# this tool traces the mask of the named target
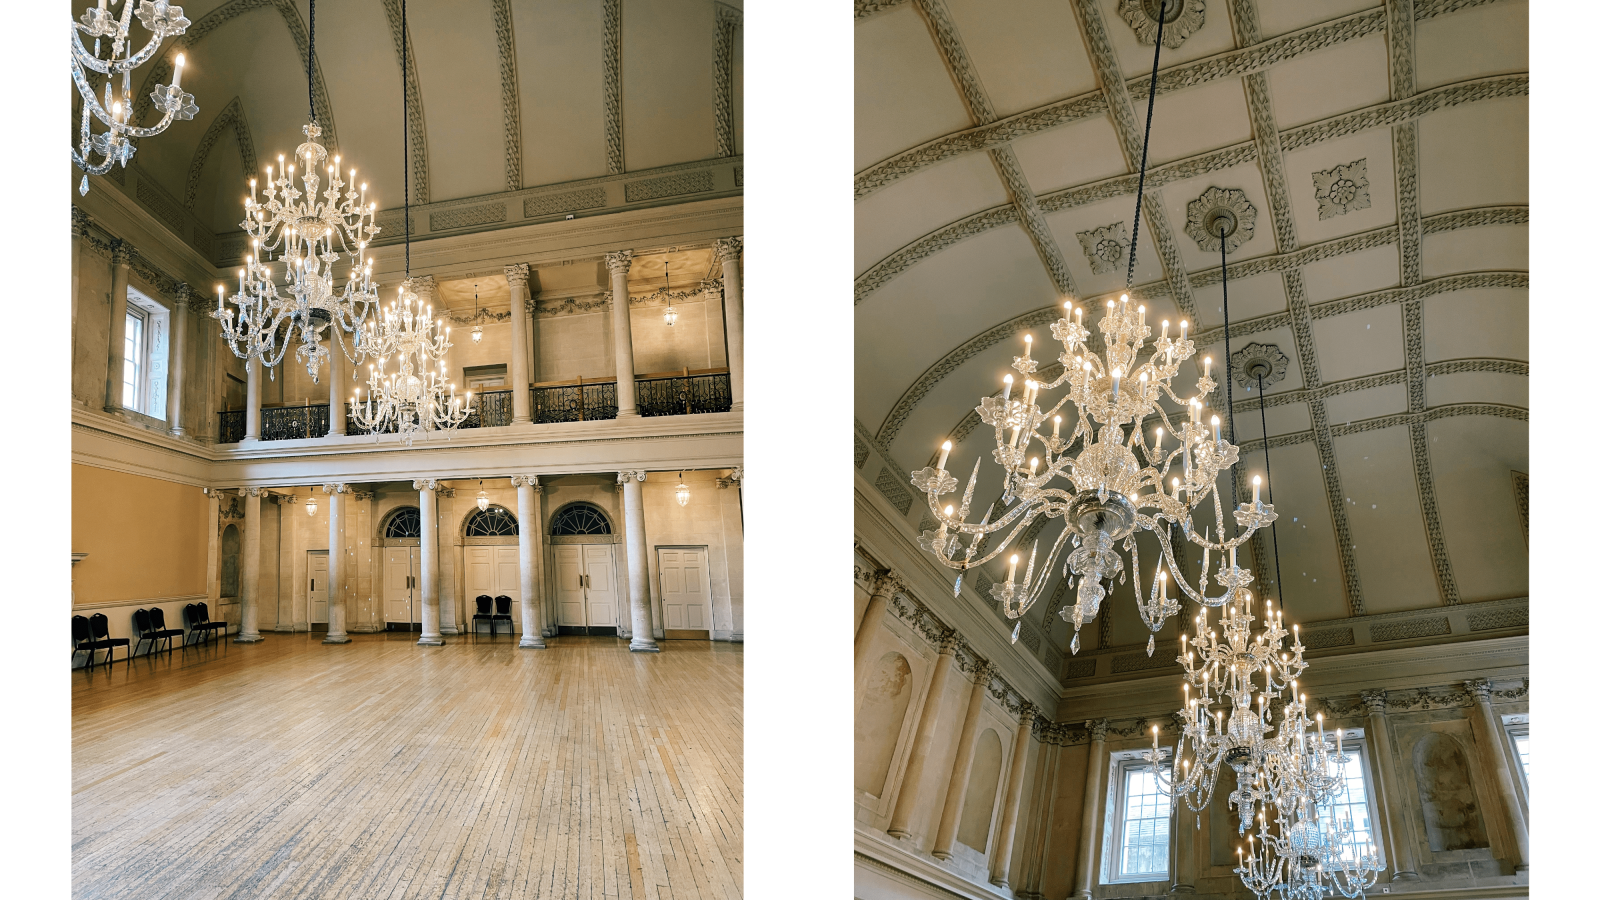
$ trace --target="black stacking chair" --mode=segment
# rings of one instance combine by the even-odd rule
[[[190,625],[190,633],[197,633],[209,640],[220,629],[225,639],[227,622],[210,622],[207,604],[203,601],[198,603],[186,606],[185,610],[189,617]]]
[[[475,598],[476,612],[471,619],[475,637],[477,633],[476,629],[480,621],[487,621],[491,626],[491,633],[492,637],[497,634],[495,620],[491,610],[493,601],[489,595],[480,595]]]
[[[166,650],[170,653],[172,637],[185,638],[185,633],[182,628],[171,629],[167,628],[164,617],[164,610],[159,607],[153,607],[148,610],[148,617],[153,630],[148,636],[155,640],[164,639],[166,643]]]
[[[138,634],[138,638],[134,646],[134,655],[136,655],[144,642],[148,640],[152,643],[152,652],[154,652],[155,646],[159,639],[154,636],[155,629],[152,623],[149,611],[143,608],[138,608],[133,615],[133,623]]]
[[[506,621],[508,629],[508,635],[514,636],[515,632],[512,617],[510,613],[512,599],[505,595],[499,595],[494,598],[495,613],[491,621],[492,626],[500,621]]]
[[[127,659],[131,665],[131,640],[127,638],[113,638],[109,636],[108,618],[103,614],[98,613],[90,617],[89,622],[94,645],[105,648],[108,653],[106,661],[108,667],[114,659],[114,648],[118,645],[129,649]]]
[[[102,646],[95,641],[92,635],[90,619],[81,615],[73,615],[72,619],[73,657],[79,652],[86,652],[90,655],[85,666],[86,671],[94,665],[95,653]]]

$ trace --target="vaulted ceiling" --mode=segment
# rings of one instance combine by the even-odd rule
[[[1223,192],[1240,192],[1255,221],[1226,259],[1231,351],[1272,344],[1287,358],[1282,377],[1265,389],[1282,595],[1292,618],[1317,621],[1527,595],[1526,476],[1528,449],[1528,4],[1523,0],[1216,0],[1186,3],[1162,47],[1132,293],[1155,321],[1187,319],[1220,368],[1223,357],[1221,255],[1194,224]],[[995,393],[1028,332],[1046,363],[1062,349],[1049,335],[1065,297],[1093,305],[1124,286],[1154,47],[1154,23],[1141,0],[858,0],[855,37],[856,267],[855,291],[857,463],[914,528],[931,517],[904,474],[930,464],[940,441],[956,439],[948,468],[964,479],[980,456],[989,457],[992,430],[974,426],[978,398]],[[1245,473],[1263,474],[1261,400],[1254,384],[1235,383],[1233,402]],[[1118,586],[1108,632],[1085,636],[1086,646],[1144,643],[1146,631]],[[1027,621],[1061,647],[1072,630],[1052,614],[1066,596],[1058,573]],[[999,492],[991,457],[973,503],[980,512]],[[1272,561],[1271,539],[1255,546],[1265,569]],[[1041,531],[1047,548],[1061,526],[1053,522]],[[1147,586],[1154,543],[1142,552]],[[1191,391],[1198,371],[1178,378]]]
[[[409,3],[410,106],[402,104],[400,0],[327,0],[316,7],[315,104],[325,143],[357,171],[382,211],[402,204],[402,127],[411,129],[412,205],[437,203],[732,156],[742,153],[742,29],[737,28],[741,0],[619,0],[553,3],[524,0],[419,0]],[[176,53],[187,54],[183,87],[194,94],[201,113],[139,143],[135,163],[168,197],[138,197],[154,206],[180,206],[202,226],[222,236],[237,231],[247,179],[303,142],[309,104],[306,69],[310,9],[307,0],[192,0],[181,5],[192,24],[185,34],[164,44],[157,61],[135,72],[134,95],[147,98],[155,83],[169,83]],[[156,121],[146,98],[135,110],[145,125]],[[184,215],[167,210],[163,218],[183,232]]]

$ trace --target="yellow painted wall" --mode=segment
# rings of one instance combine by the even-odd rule
[[[74,600],[79,605],[122,600],[146,600],[179,595],[206,593],[207,499],[201,488],[76,464],[72,466],[72,551],[89,555],[73,569]]]

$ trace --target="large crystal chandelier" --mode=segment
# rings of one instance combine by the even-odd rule
[[[415,293],[409,271],[409,160],[407,130],[402,126],[403,152],[403,176],[406,182],[404,207],[406,279],[401,283],[397,298],[357,335],[357,349],[369,358],[377,357],[377,364],[369,363],[368,396],[363,403],[359,386],[350,402],[350,419],[370,433],[397,432],[408,447],[418,432],[443,431],[447,437],[471,414],[472,392],[457,398],[446,372],[450,330]],[[401,26],[403,103],[402,124],[408,104],[407,78],[409,49],[405,8],[402,2]],[[396,360],[396,372],[386,371],[390,358]]]
[[[220,287],[217,316],[227,345],[240,358],[257,358],[270,369],[279,364],[298,330],[299,346],[295,354],[315,381],[331,354],[320,338],[324,330],[350,361],[359,361],[362,323],[378,301],[366,248],[380,228],[374,224],[376,204],[367,200],[365,182],[357,189],[355,168],[350,168],[348,190],[340,156],[330,157],[319,140],[321,133],[312,99],[309,123],[302,130],[307,139],[295,151],[295,162],[287,164],[280,153],[276,170],[267,166],[264,196],[258,194],[256,178],[249,179],[250,195],[245,201],[245,218],[240,224],[251,239],[245,267],[239,271],[239,289],[232,299],[238,313],[225,307]],[[343,289],[336,288],[342,251],[351,257]],[[308,56],[308,96],[313,82],[312,57]],[[314,0],[310,20],[311,45],[314,53]],[[304,191],[295,186],[297,165],[304,165],[298,176]],[[347,347],[343,334],[354,336]],[[321,189],[324,171],[328,187]]]
[[[981,457],[967,482],[959,507],[939,502],[958,482],[944,467],[952,444],[945,441],[938,465],[915,471],[911,483],[926,493],[939,527],[922,533],[920,543],[944,565],[964,571],[1002,554],[1041,516],[1066,522],[1041,567],[1037,566],[1038,541],[1033,544],[1022,581],[1015,580],[1022,547],[1010,556],[1008,579],[991,590],[1008,617],[1019,620],[1011,639],[1020,633],[1020,619],[1039,598],[1060,553],[1072,541],[1062,575],[1076,585],[1076,602],[1059,613],[1075,627],[1070,649],[1077,653],[1081,626],[1094,619],[1115,578],[1125,581],[1131,568],[1138,611],[1151,632],[1146,653],[1154,652],[1154,633],[1180,605],[1167,591],[1168,576],[1181,592],[1202,605],[1215,607],[1239,601],[1252,574],[1236,565],[1236,548],[1277,515],[1258,499],[1234,510],[1235,534],[1229,539],[1217,479],[1239,459],[1236,445],[1222,439],[1218,415],[1207,413],[1205,401],[1215,388],[1208,356],[1192,396],[1180,396],[1174,384],[1182,364],[1196,354],[1186,320],[1179,323],[1176,339],[1167,320],[1153,343],[1144,305],[1132,306],[1127,293],[1108,301],[1098,325],[1104,350],[1093,349],[1083,307],[1066,300],[1065,313],[1050,330],[1065,347],[1058,357],[1064,372],[1048,384],[1032,378],[1040,364],[1032,357],[1032,335],[1024,335],[1024,351],[1012,364],[1024,381],[1019,397],[1013,398],[1015,379],[1006,374],[1002,396],[984,398],[976,411],[995,430],[994,458],[1003,471],[1002,510],[992,522],[993,504],[977,524],[967,522]],[[1153,576],[1148,598],[1143,598],[1135,533],[1154,533],[1168,569]],[[1198,585],[1190,586],[1179,567],[1170,541],[1178,530],[1203,553]],[[1127,275],[1131,291],[1147,158],[1142,157]],[[1194,514],[1210,499],[1217,534],[1195,524]],[[1176,428],[1162,402],[1164,397],[1189,413]],[[1076,416],[1063,440],[1061,412],[1070,401]],[[1218,595],[1208,595],[1212,554],[1216,554]],[[1066,385],[1067,392],[1047,407],[1040,395]],[[989,534],[1010,529],[994,549],[984,552]],[[1150,97],[1154,97],[1160,47],[1158,38]],[[1146,419],[1160,425],[1147,437]],[[1126,568],[1117,542],[1132,562]],[[1039,430],[1049,422],[1049,438]]]
[[[116,163],[126,166],[136,149],[132,139],[152,136],[162,132],[175,120],[191,120],[199,111],[192,95],[179,89],[185,60],[181,52],[176,58],[172,85],[157,85],[150,97],[164,115],[154,127],[144,128],[128,124],[132,113],[131,72],[151,58],[166,37],[181,35],[190,24],[181,7],[169,5],[165,0],[140,0],[137,13],[140,22],[151,34],[151,40],[136,53],[127,33],[134,10],[133,0],[126,0],[120,20],[108,8],[108,0],[99,0],[98,8],[88,8],[80,19],[72,22],[72,79],[82,100],[79,146],[72,149],[72,161],[86,173],[79,185],[80,196],[88,194],[88,174],[105,175]],[[105,76],[103,100],[98,99],[83,69],[87,68]],[[110,130],[91,135],[91,115]],[[113,94],[114,75],[122,75],[120,97]],[[94,39],[92,52],[84,47],[80,33]],[[102,40],[109,38],[109,57],[101,58]],[[100,154],[100,163],[92,162],[93,154]]]

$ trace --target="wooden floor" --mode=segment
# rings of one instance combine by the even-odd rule
[[[77,898],[351,898],[739,898],[742,894],[742,644],[664,641],[661,654],[632,654],[614,637],[561,637],[543,651],[518,650],[512,639],[452,637],[444,648],[418,648],[410,635],[355,635],[353,644],[327,647],[311,635],[267,634],[265,642],[116,662],[113,671],[73,671],[73,896]]]

